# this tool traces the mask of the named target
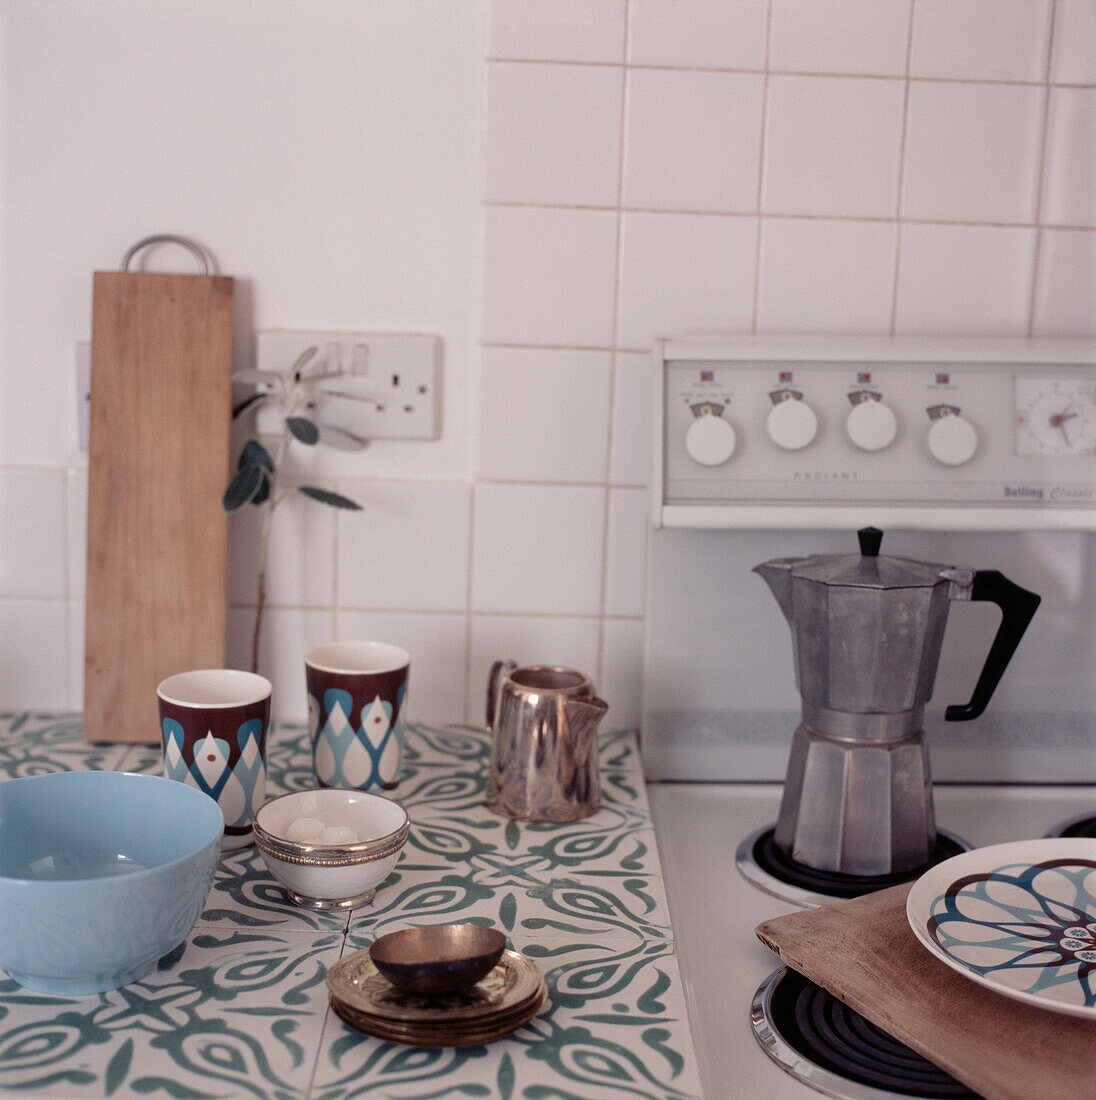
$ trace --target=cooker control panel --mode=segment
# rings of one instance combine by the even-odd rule
[[[744,338],[724,341],[665,341],[658,347],[659,399],[655,505],[658,525],[693,527],[842,527],[863,521],[899,526],[995,529],[1062,528],[1096,530],[1096,343],[1075,341],[958,341],[879,339]]]

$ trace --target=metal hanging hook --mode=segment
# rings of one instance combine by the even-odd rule
[[[157,234],[143,238],[130,247],[125,254],[121,266],[121,271],[126,272],[133,257],[137,252],[147,246],[157,243],[175,243],[187,249],[198,261],[201,275],[208,275],[210,271],[210,264],[208,256],[202,248],[194,242],[181,236],[170,234]]]

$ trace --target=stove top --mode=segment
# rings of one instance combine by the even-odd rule
[[[1096,837],[1096,814],[1090,812],[1061,822],[1049,831],[1047,836],[1078,837],[1084,837],[1089,838]]]
[[[767,1029],[759,1003],[776,996],[782,1014],[792,1012],[821,1023],[821,1032],[836,1030],[855,1049],[872,1038],[873,1026],[806,982],[806,991],[782,986],[779,959],[756,939],[753,928],[764,920],[809,904],[775,897],[744,876],[730,857],[746,840],[755,844],[769,828],[779,809],[781,784],[651,783],[648,790],[668,893],[678,956],[686,988],[704,1092],[710,1100],[726,1097],[728,1080],[735,1082],[733,1094],[765,1100],[816,1100],[820,1094],[864,1100],[906,1095],[935,1095],[927,1091],[896,1092],[892,1082],[849,1082],[828,1065],[820,1066],[790,1043],[777,1039],[769,1057],[758,1042]],[[1096,829],[1096,786],[990,786],[937,784],[933,787],[937,821],[973,846],[1039,837],[1068,830]],[[912,1066],[915,1077],[926,1072],[913,1052],[884,1045],[883,1062]],[[791,1075],[774,1055],[781,1053],[808,1072],[809,1085]],[[968,1091],[935,1093],[965,1097]],[[958,1087],[943,1080],[943,1089]],[[1068,835],[1091,835],[1073,830]]]
[[[736,864],[740,873],[760,889],[778,898],[806,908],[817,908],[838,900],[860,896],[866,893],[914,880],[928,868],[968,849],[969,845],[943,831],[938,831],[936,843],[926,866],[889,874],[861,876],[813,868],[792,858],[774,842],[775,826],[769,825],[749,834],[740,844],[736,853]]]
[[[932,1100],[978,1098],[975,1093],[812,982],[790,969],[782,968],[774,972],[756,992],[751,1008],[751,1024],[765,1052],[791,1074],[830,1096],[841,1096],[853,1100],[874,1100],[878,1097],[911,1096]]]

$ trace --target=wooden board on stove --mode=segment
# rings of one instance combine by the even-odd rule
[[[1096,1021],[1069,1016],[1015,1001],[965,978],[931,955],[909,929],[905,909],[910,883],[815,910],[800,911],[758,924],[756,935],[788,965],[989,1100],[1076,1100],[1096,1097]]]

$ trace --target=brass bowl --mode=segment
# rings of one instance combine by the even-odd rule
[[[475,985],[496,966],[505,948],[506,937],[500,930],[470,924],[453,923],[408,929],[384,935],[376,940],[369,949],[370,958],[378,971],[394,985],[405,991],[424,994],[450,993]]]

